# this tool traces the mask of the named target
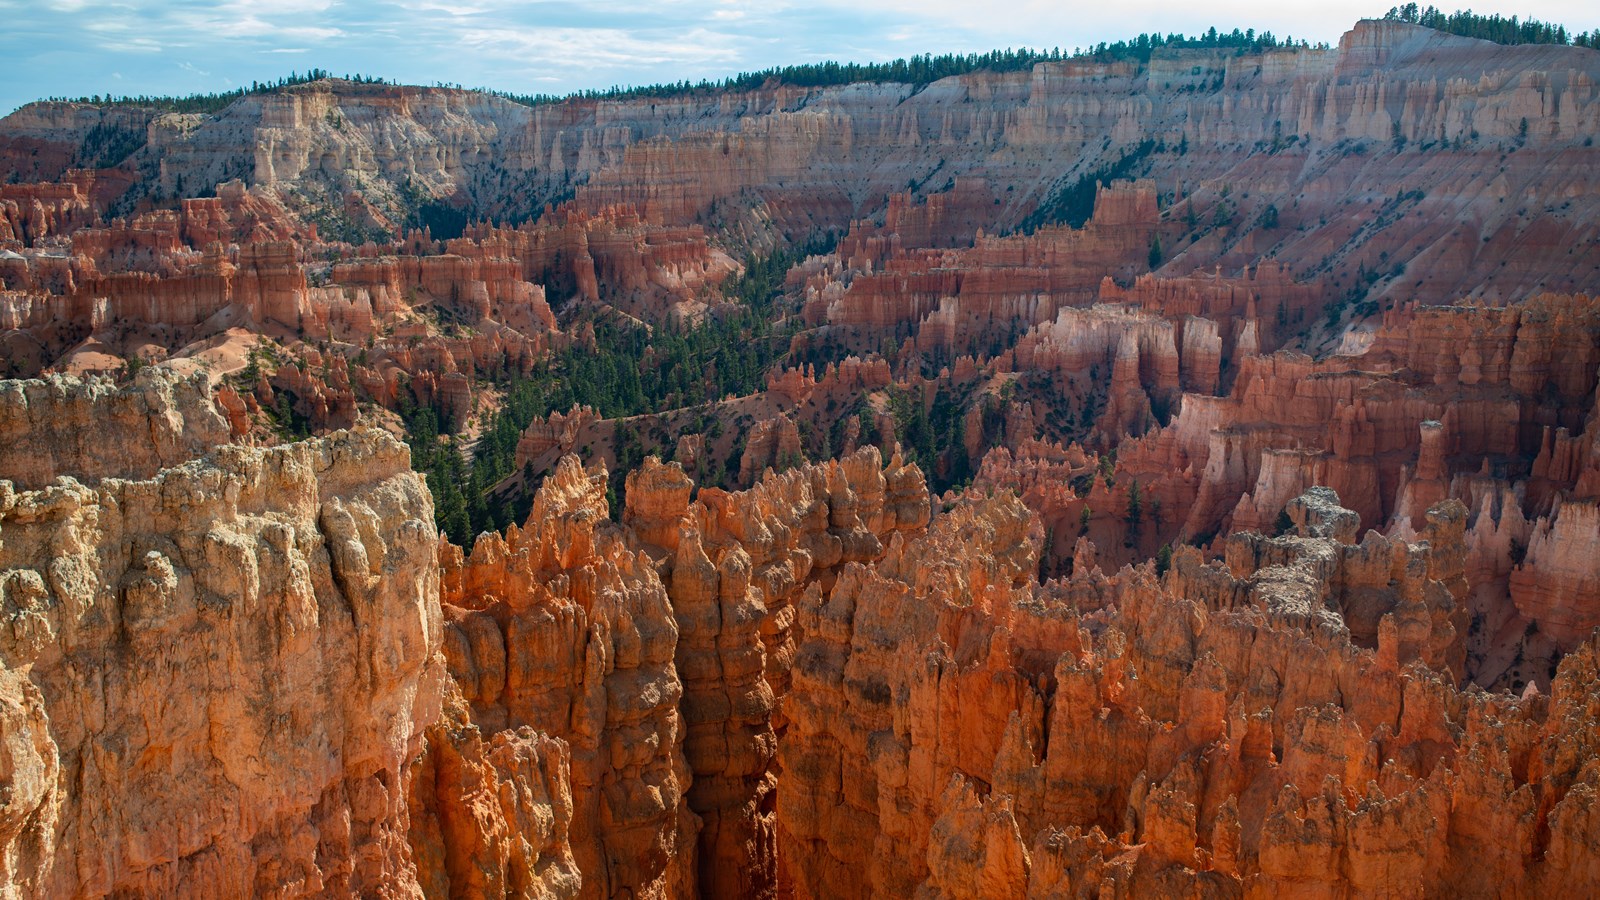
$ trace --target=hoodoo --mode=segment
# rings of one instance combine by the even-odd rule
[[[1411,5],[1319,46],[1245,32],[1147,36],[1074,54],[1018,52],[773,71],[555,100],[315,74],[216,96],[40,101],[0,119],[0,763],[0,897],[526,897],[544,900],[1593,895],[1600,865],[1600,60],[1600,34]]]

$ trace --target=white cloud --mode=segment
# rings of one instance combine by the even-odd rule
[[[216,6],[219,13],[241,15],[290,16],[303,16],[327,12],[334,4],[333,0],[231,0]]]
[[[463,17],[483,14],[492,10],[491,6],[446,2],[437,2],[437,0],[412,0],[412,2],[400,2],[395,5],[407,11],[433,14],[441,13],[455,17]]]
[[[665,63],[714,62],[734,62],[740,58],[728,35],[701,28],[668,38],[642,35],[619,28],[562,28],[506,27],[493,29],[468,29],[458,34],[458,42],[464,47],[502,58],[537,64],[594,68],[612,65],[656,65]]]
[[[117,53],[141,55],[157,54],[164,51],[165,45],[161,41],[146,37],[118,37],[107,37],[97,43],[97,50],[106,53]]]

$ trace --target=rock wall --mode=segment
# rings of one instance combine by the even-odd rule
[[[1050,228],[1025,237],[985,237],[980,233],[969,249],[936,250],[918,247],[901,234],[861,224],[841,242],[837,254],[843,266],[816,273],[805,283],[806,311],[811,322],[848,335],[865,348],[874,346],[883,334],[912,333],[920,353],[938,352],[949,358],[964,353],[998,354],[1005,331],[1020,331],[1051,319],[1062,306],[1091,304],[1106,273],[1130,274],[1141,270],[1157,221],[1155,190],[1150,182],[1100,190],[1095,215],[1082,229]]]
[[[1544,295],[1510,307],[1457,306],[1396,309],[1361,353],[1313,359],[1293,353],[1241,357],[1234,385],[1220,398],[1185,391],[1170,425],[1119,445],[1111,485],[1097,480],[1079,501],[1100,512],[1129,510],[1126,485],[1136,480],[1168,517],[1154,523],[1158,541],[1119,548],[1112,539],[1117,523],[1097,519],[1092,534],[1104,555],[1123,561],[1147,558],[1166,540],[1197,541],[1220,553],[1226,535],[1240,531],[1273,532],[1288,501],[1312,485],[1332,486],[1360,516],[1362,526],[1406,538],[1421,533],[1429,506],[1451,497],[1467,505],[1476,551],[1473,615],[1508,656],[1473,676],[1494,684],[1526,628],[1543,634],[1532,650],[1566,652],[1587,636],[1597,602],[1583,525],[1561,526],[1558,519],[1570,508],[1573,523],[1582,522],[1596,486],[1595,399],[1600,370],[1589,346],[1595,331],[1590,297]],[[1067,383],[1092,362],[1071,359],[1044,340],[1018,345],[1066,362]],[[1090,343],[1095,330],[1079,327],[1068,332],[1077,343]],[[1116,422],[1117,402],[1110,402],[1101,421]],[[1149,385],[1142,353],[1138,387]],[[1542,686],[1548,686],[1553,670],[1535,673]],[[1554,364],[1549,347],[1562,347],[1561,365]],[[1514,624],[1502,616],[1513,608],[1520,616]]]
[[[91,484],[106,478],[143,479],[197,457],[228,441],[232,435],[228,421],[210,401],[211,383],[204,375],[181,378],[158,368],[143,369],[132,382],[119,387],[105,378],[82,380],[58,377],[42,380],[0,382],[0,478],[24,489],[41,489],[62,475]]]
[[[567,456],[540,489],[525,528],[480,536],[469,557],[447,542],[440,545],[446,634],[443,646],[451,675],[466,701],[480,741],[553,740],[569,748],[571,810],[567,838],[582,885],[576,896],[662,898],[693,895],[696,877],[695,840],[701,824],[684,800],[692,778],[684,760],[684,733],[679,708],[684,686],[673,664],[680,632],[663,584],[648,556],[629,549],[606,513],[605,474],[587,475],[575,457]],[[455,844],[445,832],[446,853],[473,855],[477,848]],[[451,872],[450,891],[470,896],[473,882],[460,883]]]
[[[580,896],[583,879],[568,839],[576,806],[571,792],[570,745],[526,727],[486,734],[469,722],[470,714],[454,691],[447,699],[443,720],[428,731],[426,750],[411,770],[408,796],[410,825],[409,838],[422,895],[429,897],[472,898],[494,896],[532,897],[541,900],[571,900]]]
[[[746,492],[697,489],[679,467],[650,461],[630,476],[622,525],[609,520],[605,479],[566,457],[542,485],[526,525],[479,537],[470,555],[436,538],[426,491],[392,437],[363,429],[268,450],[223,444],[205,458],[88,486],[68,477],[38,491],[0,482],[0,600],[13,621],[0,660],[0,716],[11,795],[0,848],[8,894],[213,894],[600,897],[1115,896],[1381,891],[1402,876],[1418,895],[1469,893],[1486,881],[1531,894],[1576,892],[1600,874],[1600,825],[1586,812],[1599,758],[1586,712],[1600,693],[1600,647],[1560,610],[1585,577],[1570,533],[1592,518],[1592,503],[1562,504],[1549,526],[1511,524],[1515,508],[1435,503],[1411,539],[1359,531],[1362,517],[1321,487],[1286,501],[1284,535],[1231,534],[1213,562],[1193,548],[1109,575],[1080,538],[1071,577],[1039,582],[1044,523],[1004,486],[1035,497],[1097,465],[1082,449],[1041,446],[985,465],[985,486],[932,505],[920,471],[874,449],[764,477]],[[1480,579],[1503,577],[1569,649],[1549,684],[1514,695],[1462,690]],[[100,411],[113,422],[129,396],[177,397],[186,382],[152,378],[120,392],[58,380],[64,431]],[[1522,569],[1501,566],[1489,514],[1529,541]],[[1534,569],[1571,574],[1572,585],[1528,591]]]
[[[11,623],[0,651],[7,795],[0,851],[7,896],[298,896],[418,892],[407,834],[407,773],[437,715],[444,685],[431,501],[402,444],[380,432],[362,431],[268,450],[225,446],[203,459],[141,473],[142,459],[90,486],[69,477],[36,491],[0,481],[0,603]],[[24,394],[57,393],[64,439],[87,410],[104,410],[111,423],[127,403],[168,396],[147,380],[139,391],[113,392],[96,385],[29,383]],[[63,464],[71,471],[91,468],[86,460]]]
[[[700,836],[700,892],[705,897],[775,897],[780,883],[776,812],[780,780],[777,751],[789,724],[786,709],[795,652],[797,606],[833,581],[840,566],[879,559],[886,540],[900,531],[920,528],[929,513],[921,473],[895,458],[885,468],[876,448],[869,448],[840,460],[767,475],[750,490],[732,494],[705,487],[691,504],[692,484],[678,465],[664,466],[651,460],[629,477],[625,523],[661,567],[681,633],[676,665],[684,680],[685,754],[696,779],[687,799],[705,823]]]
[[[1354,515],[1313,494],[1295,506],[1296,534],[1271,540],[1244,534],[1229,542],[1228,565],[1206,564],[1191,550],[1180,550],[1163,580],[1146,566],[1106,576],[1097,567],[1042,586],[1030,577],[1040,535],[1016,500],[968,498],[917,539],[898,541],[878,566],[846,568],[831,594],[803,607],[789,732],[784,742],[780,840],[796,896],[1001,896],[1332,893],[1408,888],[1421,896],[1473,891],[1487,879],[1512,891],[1570,890],[1594,876],[1595,825],[1584,810],[1594,761],[1578,711],[1594,699],[1596,648],[1589,642],[1564,661],[1552,697],[1459,693],[1433,670],[1465,640],[1448,624],[1464,591],[1461,507],[1440,507],[1424,544],[1390,544],[1374,534],[1352,546]],[[1551,830],[1543,855],[1505,851],[1543,827]],[[1376,616],[1378,634],[1370,649],[1355,633]]]
[[[480,536],[470,555],[442,544],[445,655],[466,712],[433,732],[415,801],[434,818],[414,833],[427,884],[461,897],[538,872],[553,896],[775,896],[779,881],[776,835],[777,744],[787,725],[783,712],[794,651],[794,609],[804,595],[830,583],[839,565],[879,558],[888,536],[926,521],[928,500],[919,471],[868,449],[846,459],[768,476],[748,491],[733,494],[706,488],[691,502],[693,486],[680,467],[649,460],[629,477],[623,529],[606,517],[604,475],[589,475],[568,455],[541,487],[526,527]],[[571,808],[567,827],[538,830],[537,853],[505,853],[518,829],[514,816],[482,798],[486,788],[532,766],[556,813]],[[531,763],[498,748],[533,746]],[[570,783],[570,802],[558,790]]]
[[[317,197],[327,213],[395,232],[419,198],[499,220],[530,218],[566,198],[584,216],[625,208],[657,227],[709,225],[759,247],[883,214],[908,249],[1014,228],[1074,180],[1141,152],[1160,156],[1149,170],[1177,217],[1222,223],[1180,246],[1177,227],[1163,230],[1168,265],[1179,275],[1220,265],[1232,272],[1270,256],[1293,261],[1300,276],[1321,268],[1346,288],[1359,273],[1380,272],[1377,297],[1444,302],[1466,294],[1512,299],[1534,290],[1585,290],[1592,273],[1566,252],[1595,238],[1590,137],[1600,126],[1600,60],[1587,48],[1541,45],[1503,47],[1396,22],[1362,21],[1329,50],[1161,50],[1146,64],[1064,60],[1013,73],[978,72],[929,85],[767,86],[749,91],[525,106],[478,92],[323,81],[242,99],[217,116],[191,116],[63,103],[34,103],[0,126],[0,168],[24,182],[63,182],[95,127],[135,130],[141,143],[125,160],[105,160],[98,183],[134,198],[192,197],[237,178],[294,206]],[[1549,176],[1546,159],[1564,172],[1561,192],[1526,192]],[[697,277],[700,264],[663,271]]]

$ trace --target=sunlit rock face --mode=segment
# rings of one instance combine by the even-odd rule
[[[1587,896],[1600,881],[1596,708],[1600,708],[1600,189],[1600,52],[1566,45],[1497,46],[1395,22],[1361,22],[1332,49],[1158,51],[1148,62],[1069,60],[918,85],[790,86],[526,106],[479,92],[323,81],[245,97],[213,116],[42,102],[0,122],[0,378],[0,435],[0,896],[715,898],[1295,896]],[[607,328],[657,343],[630,365],[658,366],[666,337],[755,313],[778,354],[739,391],[640,411],[586,397],[492,433],[495,414],[562,352],[606,357]],[[400,432],[417,442],[419,410],[466,460],[502,440],[512,468],[492,497],[528,514],[457,547],[445,538]],[[768,297],[748,277],[779,248],[798,252]],[[690,382],[736,363],[696,357]]]
[[[1552,695],[1497,696],[1457,690],[1447,668],[1466,638],[1453,628],[1463,593],[1463,507],[1450,502],[1430,510],[1424,543],[1393,542],[1373,533],[1352,544],[1355,515],[1324,490],[1292,502],[1293,533],[1275,539],[1242,533],[1229,540],[1225,565],[1182,549],[1159,580],[1148,565],[1107,575],[1096,568],[1042,586],[1030,576],[1039,544],[1026,510],[1014,500],[968,498],[917,538],[897,542],[879,565],[846,569],[829,595],[804,608],[780,785],[780,848],[797,896],[1055,896],[1097,892],[1128,896],[1387,890],[1402,869],[1423,894],[1469,892],[1485,878],[1531,891],[1569,889],[1593,876],[1596,829],[1584,809],[1596,760],[1581,709],[1594,701],[1596,647],[1589,641],[1563,661]],[[1542,820],[1563,849],[1537,858],[1505,850],[1504,833],[1529,836]],[[1376,620],[1375,643],[1357,639],[1357,629]],[[1536,792],[1553,798],[1547,813],[1533,813]]]
[[[192,384],[145,380],[125,391],[60,378],[4,385],[54,413],[31,434],[36,441],[59,435],[49,467],[98,475],[88,484],[67,474],[38,489],[0,480],[0,600],[10,623],[0,656],[8,804],[1,832],[7,891],[14,896],[338,894],[417,890],[406,839],[408,771],[440,709],[445,683],[431,499],[401,444],[381,432],[359,431],[266,450],[224,445],[208,456],[184,461],[227,428],[216,409],[190,395]],[[129,454],[68,459],[93,421],[107,438],[122,438]],[[155,441],[146,446],[124,433],[131,405],[142,405]]]

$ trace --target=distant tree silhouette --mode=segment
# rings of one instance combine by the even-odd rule
[[[1504,18],[1497,14],[1481,15],[1468,10],[1455,12],[1447,15],[1434,6],[1420,7],[1416,2],[1390,8],[1384,19],[1406,22],[1453,34],[1485,40],[1507,45],[1530,44],[1562,44],[1575,43],[1581,46],[1596,46],[1595,38],[1600,38],[1600,29],[1594,34],[1579,34],[1576,41],[1570,41],[1565,27],[1530,18],[1519,21],[1518,17]]]
[[[73,98],[65,97],[48,97],[49,102],[73,102],[104,106],[119,106],[152,108],[171,112],[195,114],[214,114],[246,96],[276,92],[282,89],[329,79],[333,77],[326,69],[314,68],[303,74],[296,72],[269,82],[253,81],[250,87],[215,93],[197,93],[181,97],[140,95],[134,96],[91,95]],[[342,76],[344,80],[360,84],[391,84],[383,79],[359,74]]]
[[[527,95],[492,91],[500,97],[527,105],[558,103],[573,99],[596,100],[643,98],[674,98],[777,86],[822,87],[856,83],[897,83],[921,86],[948,77],[979,71],[1003,72],[1028,70],[1038,63],[1071,59],[1106,62],[1123,61],[1148,62],[1155,51],[1163,49],[1221,48],[1244,52],[1275,48],[1312,46],[1305,41],[1279,40],[1269,32],[1258,33],[1251,29],[1222,32],[1214,28],[1198,36],[1150,33],[1128,40],[1099,44],[1065,53],[1060,47],[1049,50],[1018,49],[996,50],[981,54],[927,54],[880,63],[843,63],[832,61],[777,67],[739,74],[716,82],[708,79],[585,91],[567,95],[543,94]]]

